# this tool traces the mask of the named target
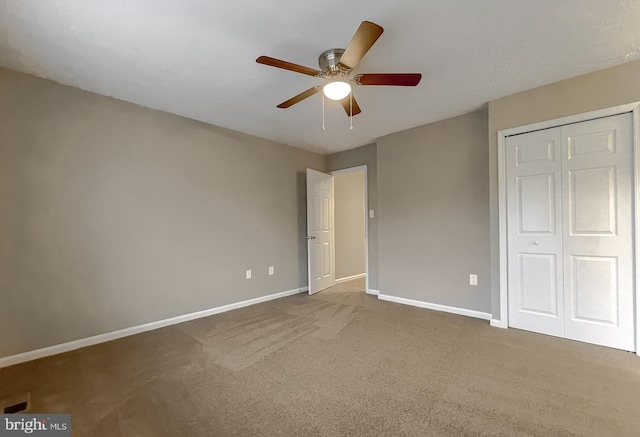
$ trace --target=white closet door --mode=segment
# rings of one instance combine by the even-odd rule
[[[567,338],[634,351],[633,246],[632,213],[632,151],[633,139],[631,114],[623,114],[562,127],[563,181],[563,223],[565,334]]]
[[[508,241],[509,326],[557,336],[564,336],[564,313],[562,261],[561,144],[560,128],[556,128],[506,138]]]
[[[633,121],[630,113],[510,137],[506,139],[509,325],[518,328],[633,351],[635,324],[634,320],[633,247]]]

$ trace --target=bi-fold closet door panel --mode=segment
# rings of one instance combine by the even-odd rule
[[[506,163],[507,177],[509,324],[514,327],[627,350],[634,350],[633,230],[632,226],[633,196],[633,142],[631,114],[618,115],[515,136],[507,138]]]
[[[563,155],[563,225],[565,325],[565,337],[573,339],[629,350],[634,350],[633,227],[633,188],[633,141],[632,116],[630,113],[562,127]]]
[[[564,336],[564,314],[562,254],[561,149],[560,128],[555,128],[507,138],[506,162],[507,166],[508,259],[509,317],[510,326],[556,336]]]

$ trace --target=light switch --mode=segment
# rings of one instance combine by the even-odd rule
[[[369,210],[369,218],[374,218],[374,210]]]
[[[477,275],[475,274],[470,274],[469,277],[469,284],[474,286],[478,285],[477,279]]]

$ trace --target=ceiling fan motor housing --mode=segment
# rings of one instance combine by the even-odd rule
[[[320,68],[323,72],[329,71],[332,72],[341,70],[342,68],[338,65],[342,56],[346,49],[333,48],[325,51],[320,55],[318,60]]]

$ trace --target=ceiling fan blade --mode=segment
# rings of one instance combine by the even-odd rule
[[[321,71],[308,67],[303,66],[285,61],[273,58],[266,56],[261,56],[256,59],[257,63],[279,68],[312,76],[315,76],[321,73]]]
[[[361,110],[354,96],[352,99],[352,109],[351,106],[350,97],[348,96],[340,101],[347,115],[348,116],[353,115],[357,115],[361,113]],[[352,110],[354,112],[351,112],[351,108]]]
[[[317,93],[321,90],[321,86],[316,86],[309,89],[297,95],[282,103],[276,106],[278,108],[288,108],[293,105]]]
[[[355,82],[360,85],[373,85],[396,86],[417,86],[421,79],[422,75],[419,73],[390,73],[388,74],[359,74],[354,77]]]
[[[367,21],[363,21],[357,30],[342,56],[339,63],[344,67],[350,69],[354,69],[369,50],[374,44],[384,31],[382,27],[374,23]]]

